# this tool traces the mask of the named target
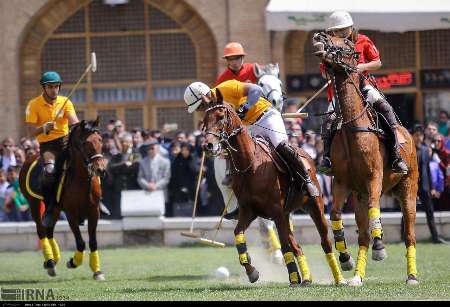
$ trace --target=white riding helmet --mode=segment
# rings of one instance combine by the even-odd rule
[[[335,30],[339,29],[346,28],[353,25],[354,24],[351,15],[346,11],[335,11],[330,15],[328,20],[329,24],[329,26],[327,29],[327,31]]]
[[[184,94],[184,100],[188,107],[188,113],[192,113],[198,108],[202,101],[202,95],[207,95],[210,91],[211,90],[208,85],[205,84],[201,82],[194,82],[187,87]]]

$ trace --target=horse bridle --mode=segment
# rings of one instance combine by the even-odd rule
[[[315,34],[313,39],[320,42],[324,45],[324,49],[326,56],[330,56],[333,63],[342,67],[350,80],[354,86],[362,101],[364,101],[364,97],[359,88],[349,74],[356,72],[359,76],[360,74],[357,70],[357,68],[342,61],[343,57],[352,57],[357,61],[359,57],[359,53],[354,50],[354,48],[345,48],[335,45],[326,33],[321,32]],[[362,117],[366,112],[370,104],[366,104],[361,112],[356,116],[342,123],[342,125],[346,125]],[[335,77],[334,73],[332,69],[326,69],[332,71],[333,80],[334,94],[339,106],[339,95],[338,95],[335,83]],[[348,45],[349,41],[348,39],[344,39],[344,43]]]
[[[94,176],[93,175],[93,171],[92,166],[94,161],[105,157],[101,154],[95,154],[90,157],[87,157],[87,156],[83,149],[77,145],[82,143],[75,141],[73,144],[73,148],[78,151],[81,155],[83,160],[83,162],[89,173],[90,177]],[[89,129],[89,133],[85,140],[84,139],[83,144],[89,136],[95,133],[99,133],[99,129]],[[68,146],[69,148],[72,144],[71,139],[72,141],[72,133],[75,133],[72,129],[69,139]],[[75,130],[76,128],[80,128],[80,125],[78,125],[73,128]]]
[[[226,105],[220,104],[211,107],[205,110],[205,114],[211,111],[219,108],[223,108],[226,110],[224,118],[220,121],[222,126],[218,133],[210,130],[205,131],[205,136],[209,134],[214,136],[220,140],[218,142],[220,147],[219,150],[219,154],[222,149],[221,143],[224,143],[225,145],[223,148],[229,152],[234,169],[237,174],[241,174],[247,172],[251,167],[253,161],[250,161],[249,166],[241,170],[237,168],[232,154],[230,151],[238,152],[239,151],[230,144],[230,139],[238,135],[245,128],[241,124],[239,127],[232,130],[230,134],[225,131],[233,128],[231,126],[231,121],[228,121],[229,115],[229,111]]]

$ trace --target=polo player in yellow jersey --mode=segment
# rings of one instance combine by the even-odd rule
[[[44,165],[43,179],[42,181],[43,185],[42,189],[46,208],[42,224],[46,227],[52,227],[55,221],[52,220],[52,213],[56,200],[56,195],[57,181],[62,170],[63,158],[62,154],[66,148],[69,131],[69,126],[79,122],[72,102],[65,97],[59,95],[62,80],[59,74],[53,71],[43,73],[40,82],[44,92],[39,96],[29,101],[26,111],[26,121],[27,127],[36,138],[40,145],[40,155]]]
[[[311,197],[319,197],[319,192],[316,187],[312,182],[310,177],[296,150],[288,143],[288,139],[283,120],[279,111],[273,107],[271,102],[262,97],[262,88],[255,84],[242,82],[235,80],[228,80],[211,89],[206,84],[199,82],[195,82],[188,86],[184,95],[184,99],[188,107],[188,112],[191,113],[197,110],[204,111],[208,106],[208,104],[216,101],[218,96],[216,92],[220,92],[224,101],[232,105],[236,110],[238,115],[245,125],[248,125],[252,135],[260,135],[270,140],[275,149],[285,160],[299,178],[305,182],[307,191]]]

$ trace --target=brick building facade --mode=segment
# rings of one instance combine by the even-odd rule
[[[128,4],[111,7],[102,0],[15,0],[0,2],[1,53],[0,64],[0,106],[1,137],[10,136],[17,138],[25,133],[23,126],[24,110],[28,100],[40,93],[39,78],[42,70],[53,69],[60,71],[65,82],[63,93],[68,92],[87,66],[90,50],[97,53],[98,71],[88,76],[72,98],[82,119],[98,116],[123,119],[129,128],[136,126],[155,129],[165,123],[177,122],[180,128],[193,128],[198,119],[184,112],[183,89],[190,81],[201,80],[212,85],[218,73],[224,69],[226,63],[221,58],[223,47],[228,41],[238,41],[243,44],[248,55],[245,61],[258,63],[279,62],[282,80],[286,81],[289,96],[308,97],[314,90],[314,76],[318,73],[316,60],[311,54],[310,33],[301,31],[283,32],[268,32],[265,26],[265,10],[268,0],[129,0]],[[450,69],[450,30],[392,33],[370,32],[382,52],[383,71],[387,78],[400,72],[413,73],[414,83],[386,89],[388,94],[399,95],[391,98],[402,100],[401,108],[406,104],[408,120],[423,120],[427,114],[433,115],[440,108],[444,108],[450,101],[448,89],[450,82],[423,88],[421,79],[424,70]],[[429,100],[436,105],[430,109],[424,102]]]

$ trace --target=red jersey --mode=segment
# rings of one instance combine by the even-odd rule
[[[255,76],[254,69],[254,64],[246,63],[244,63],[240,70],[238,75],[236,75],[233,71],[228,68],[217,78],[216,82],[216,86],[221,83],[225,81],[232,80],[237,80],[243,82],[256,83],[257,81],[257,77]]]
[[[360,54],[357,64],[366,63],[372,62],[380,59],[379,51],[369,37],[358,33],[356,44],[355,42],[355,51]],[[333,97],[333,89],[331,85],[327,88],[328,97],[328,101],[331,101]],[[322,63],[320,65],[320,71],[324,73],[324,67]],[[368,75],[368,71],[362,73],[367,77]]]

